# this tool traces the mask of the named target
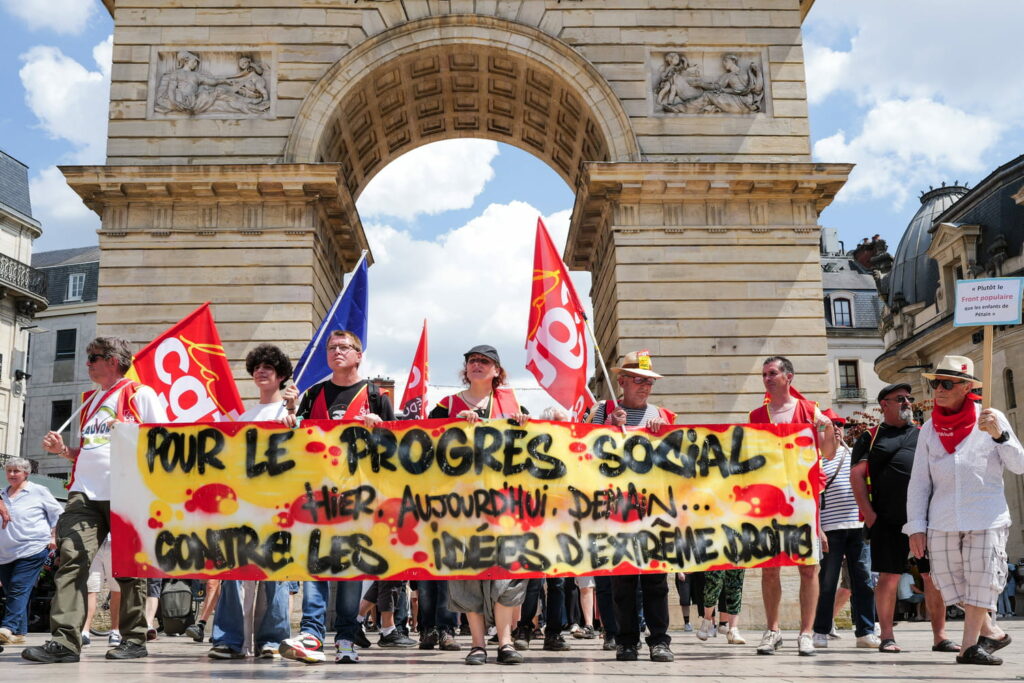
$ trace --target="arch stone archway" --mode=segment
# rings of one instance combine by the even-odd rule
[[[104,0],[115,21],[107,165],[63,168],[70,185],[102,219],[98,329],[144,343],[203,301],[211,300],[228,355],[241,378],[244,353],[255,340],[276,342],[297,357],[366,242],[354,200],[387,163],[417,146],[443,139],[477,137],[503,141],[534,153],[570,184],[576,196],[566,254],[569,267],[591,271],[597,333],[609,365],[629,349],[648,348],[666,379],[659,386],[659,400],[694,422],[735,422],[760,401],[759,358],[780,352],[795,357],[802,391],[828,402],[817,218],[845,181],[849,165],[811,163],[800,25],[810,0],[701,0],[676,9],[632,0],[334,0],[165,0]]]

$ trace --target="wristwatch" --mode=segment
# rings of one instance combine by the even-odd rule
[[[1005,443],[1009,440],[1009,434],[1007,431],[1003,431],[998,438],[992,438],[995,442],[1000,444]]]

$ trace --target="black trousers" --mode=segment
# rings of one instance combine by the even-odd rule
[[[671,639],[667,632],[669,624],[668,597],[668,586],[666,574],[612,576],[612,591],[618,631],[616,642],[620,645],[636,647],[639,643],[639,612],[637,602],[637,584],[641,587],[644,616],[651,635],[645,639],[648,645],[669,644]]]
[[[565,578],[549,578],[545,579],[529,579],[526,595],[521,612],[521,618],[519,625],[528,640],[533,631],[532,619],[536,613],[541,591],[545,581],[547,590],[546,605],[545,637],[551,637],[558,636],[561,632],[564,615],[564,588]]]

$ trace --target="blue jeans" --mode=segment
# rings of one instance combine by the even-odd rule
[[[50,551],[47,547],[38,553],[0,566],[0,578],[6,597],[6,611],[0,626],[8,628],[15,635],[25,635],[28,630],[28,602],[41,569]]]
[[[253,626],[253,638],[256,655],[266,644],[276,649],[280,642],[290,636],[290,625],[288,616],[289,593],[285,582],[265,581],[257,584],[257,591],[263,595],[265,602],[263,614],[257,614]],[[212,635],[213,645],[225,645],[238,652],[244,651],[244,613],[241,582],[233,580],[224,580],[222,584],[214,619]]]
[[[335,641],[345,640],[353,641],[360,628],[357,618],[362,592],[362,581],[337,581],[337,588],[335,604],[336,619],[334,626],[336,632]],[[312,635],[324,640],[326,636],[326,627],[325,623],[330,586],[329,581],[303,581],[302,618],[300,624],[300,632]]]
[[[425,633],[434,628],[454,635],[457,624],[457,615],[448,609],[448,583],[444,580],[419,580],[417,584],[417,593],[419,601],[419,617],[420,631]]]
[[[875,614],[873,592],[870,584],[869,557],[862,528],[826,531],[829,550],[821,560],[819,575],[819,596],[813,629],[815,633],[828,634],[832,626],[835,596],[841,572],[842,560],[846,558],[850,579],[852,617],[856,636],[863,636],[874,632]]]

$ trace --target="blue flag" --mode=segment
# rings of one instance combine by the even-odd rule
[[[361,340],[363,349],[367,349],[368,309],[368,268],[364,252],[352,275],[318,328],[312,340],[303,353],[295,369],[295,383],[300,393],[331,376],[332,372],[327,362],[326,348],[329,334],[332,330],[347,330],[354,333]]]

